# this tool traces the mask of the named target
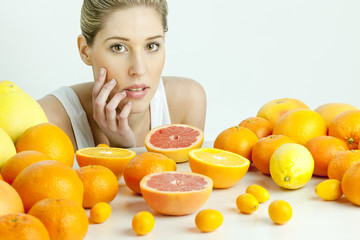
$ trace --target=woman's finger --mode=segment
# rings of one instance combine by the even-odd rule
[[[122,110],[118,116],[118,128],[121,129],[128,129],[130,128],[128,124],[128,117],[130,113],[132,106],[131,102],[129,100],[124,106]]]
[[[94,100],[97,97],[101,90],[104,84],[106,77],[106,70],[105,68],[101,68],[97,77],[94,82],[94,83],[92,94]]]
[[[117,129],[117,128],[116,110],[121,100],[125,98],[126,94],[123,94],[126,92],[121,92],[123,93],[118,93],[114,95],[114,96],[105,107],[106,119],[107,125],[109,130],[114,131],[118,130]]]

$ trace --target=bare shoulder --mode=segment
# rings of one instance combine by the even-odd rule
[[[192,125],[200,128],[204,129],[205,122],[206,108],[206,95],[203,87],[196,81],[192,79],[180,77],[163,77],[165,91],[166,91],[168,105],[171,118],[173,123],[180,123]]]

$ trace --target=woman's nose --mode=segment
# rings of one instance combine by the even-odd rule
[[[130,63],[129,74],[131,76],[141,76],[145,74],[146,70],[145,61],[144,62],[144,57],[142,54],[138,53],[139,54],[135,54],[131,55],[130,59]]]

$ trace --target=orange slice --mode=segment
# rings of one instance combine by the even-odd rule
[[[132,151],[133,150],[111,147],[91,147],[87,148],[80,149],[76,151],[76,159],[80,167],[91,165],[101,165],[110,169],[116,176],[119,179],[123,174],[124,169],[126,165],[131,159],[135,157],[136,152]]]
[[[242,179],[242,178],[247,172],[249,168],[250,164],[249,160],[237,154],[223,150],[214,148],[202,148],[200,149],[196,149],[189,152],[189,163],[190,167],[193,172],[202,174],[210,177],[213,181],[214,188],[227,188],[232,186]]]

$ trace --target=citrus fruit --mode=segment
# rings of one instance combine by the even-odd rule
[[[253,185],[249,185],[246,189],[246,193],[248,193],[254,196],[258,201],[260,203],[267,202],[265,201],[269,200],[270,196],[269,192],[263,187],[259,185],[255,184],[251,184]]]
[[[192,171],[196,173],[202,174],[211,178],[213,182],[214,188],[227,188],[232,186],[242,179],[247,172],[249,168],[250,164],[249,160],[237,154],[223,150],[219,149],[211,148],[203,148],[190,151],[189,156],[189,164]]]
[[[314,165],[314,161],[312,156],[310,152],[303,146],[299,144],[293,143],[286,143],[278,148],[273,154],[270,160],[270,174],[275,183],[284,188],[289,189],[297,189],[303,187],[311,178],[313,173]]]
[[[270,173],[269,167],[270,161],[270,159],[274,151],[282,145],[286,143],[293,143],[295,142],[288,137],[284,135],[270,135],[259,140],[254,146],[252,150],[252,161],[258,170],[265,174],[269,175]]]
[[[21,171],[15,179],[12,185],[19,194],[23,202],[26,211],[30,209],[33,204],[40,200],[47,198],[51,198],[62,199],[62,198],[71,199],[77,202],[81,205],[83,200],[83,194],[84,190],[83,185],[79,177],[73,169],[67,165],[61,162],[53,160],[45,160],[33,164]]]
[[[151,208],[162,214],[169,215],[183,215],[190,214],[198,210],[208,199],[212,190],[213,184],[211,179],[203,175],[194,173],[169,171],[170,172],[153,173],[145,176],[140,182],[141,192],[145,200]]]
[[[83,184],[84,190],[83,200],[82,205],[85,208],[89,208],[93,207],[96,203],[101,202],[109,202],[113,200],[116,196],[118,192],[118,181],[114,173],[109,169],[103,166],[99,165],[89,165],[76,169],[76,172],[80,178]]]
[[[202,145],[204,138],[204,134],[202,130],[192,126],[183,124],[168,124],[170,125],[165,125],[154,128],[149,131],[145,138],[145,146],[149,152],[154,152],[163,154],[177,162],[184,162],[188,160],[188,152],[193,149],[200,148]]]
[[[277,120],[283,115],[289,111],[300,108],[309,108],[306,104],[299,100],[291,98],[280,98],[282,99],[278,99],[270,101],[266,103],[258,110],[257,117],[261,117],[266,119],[271,122],[273,126],[274,126]]]
[[[6,162],[9,158],[16,154],[16,150],[13,142],[9,136],[4,130],[0,128],[0,171],[2,167]]]
[[[344,174],[348,168],[357,163],[360,162],[360,150],[346,150],[348,151],[343,151],[339,152],[330,160],[328,168],[328,177],[331,179],[336,179],[340,181],[341,181]]]
[[[52,124],[48,123],[43,123],[31,127],[24,131],[22,135],[18,139],[15,145],[18,152],[29,150],[33,150],[45,153],[47,155],[52,159],[62,162],[72,167],[74,160],[74,148],[70,139],[64,131],[60,128]]]
[[[112,209],[110,205],[108,203],[104,202],[98,202],[91,208],[90,213],[90,218],[93,222],[98,223],[102,223],[104,222],[110,217]]]
[[[0,175],[0,180],[4,181],[4,180],[1,174]]]
[[[9,81],[0,81],[0,126],[10,137],[15,144],[16,140],[22,135],[25,130],[33,126],[41,123],[48,122],[47,118],[44,112],[40,106],[32,97],[22,90],[16,85]]]
[[[334,119],[330,125],[328,133],[328,135],[333,136],[340,139],[344,141],[348,144],[349,149],[358,149],[358,145],[360,140],[360,110],[350,110],[344,112],[340,114]]]
[[[136,233],[139,235],[145,235],[151,232],[154,227],[155,223],[155,220],[152,214],[146,211],[142,211],[135,214],[132,220],[132,227],[135,233]]]
[[[296,109],[288,112],[279,118],[274,127],[273,134],[276,135],[286,135],[297,143],[304,145],[308,141],[313,138],[319,136],[323,136],[327,134],[326,124],[324,120],[319,113],[309,109]]]
[[[4,181],[0,181],[0,217],[7,214],[16,213],[23,213],[24,211],[23,203],[19,195],[15,189],[10,185]]]
[[[101,143],[96,146],[97,147],[108,147],[110,146],[104,143]]]
[[[26,151],[20,152],[16,154],[10,158],[8,160],[3,166],[2,170],[1,168],[1,173],[5,181],[11,184],[19,173],[28,166],[36,162],[42,161],[45,160],[52,160],[46,154],[41,152],[29,150],[30,151]]]
[[[198,229],[203,232],[209,232],[214,231],[223,224],[223,216],[219,211],[212,209],[204,209],[197,213],[196,217],[195,218],[195,223]]]
[[[341,183],[341,187],[344,194],[348,200],[357,205],[360,205],[360,190],[359,192],[360,186],[360,163],[357,163],[349,168],[345,173],[342,179]]]
[[[256,197],[249,193],[245,193],[240,195],[239,195],[236,200],[236,204],[238,209],[243,213],[248,214],[250,214],[257,210],[259,206],[259,203]]]
[[[291,205],[287,202],[283,200],[273,200],[275,201],[271,202],[268,208],[268,213],[273,222],[277,224],[283,224],[287,222],[291,219],[292,215],[292,210]]]
[[[267,120],[267,119],[259,117],[249,117],[240,122],[239,126],[245,127],[249,129],[255,133],[259,139],[268,136],[272,134],[273,127],[272,123]]]
[[[124,179],[126,184],[130,189],[138,194],[141,194],[140,186],[140,182],[144,176],[151,173],[169,171],[176,171],[177,167],[176,162],[164,155],[159,153],[147,152],[139,154],[128,163],[125,168],[124,173]]]
[[[344,103],[325,103],[327,104],[323,104],[316,108],[315,111],[319,113],[324,119],[328,128],[335,117],[341,113],[350,110],[356,110],[358,109],[354,106],[350,104]]]
[[[251,153],[254,146],[257,142],[259,140],[255,133],[253,133],[250,129],[243,127],[239,126],[235,126],[227,129],[221,132],[215,139],[213,147],[235,153],[241,155],[251,161]]]
[[[337,138],[330,136],[320,136],[312,139],[307,142],[304,146],[309,150],[312,155],[314,159],[314,175],[320,176],[324,176],[324,177],[328,176],[328,166],[331,159],[333,159],[336,154],[340,151],[344,151],[348,150],[347,144],[343,141]]]
[[[115,174],[118,179],[123,175],[124,169],[126,165],[130,160],[136,156],[135,152],[129,149],[118,148],[112,147],[91,147],[87,148],[80,149],[76,151],[76,158],[77,162],[80,167],[91,165],[100,165],[108,168]]]
[[[10,214],[0,217],[0,240],[50,240],[48,232],[44,225],[40,220],[35,217],[28,214],[20,213],[13,213],[15,214]]]
[[[86,235],[88,229],[89,223],[87,215],[85,211],[80,204],[70,199],[55,199],[47,198],[39,201],[32,206],[28,213],[29,214],[38,218],[45,226],[49,233],[51,239],[72,239],[77,240],[83,239]]]
[[[341,183],[339,180],[335,179],[328,179],[324,181],[323,181],[316,186],[315,189],[315,193],[320,197],[325,200],[330,201],[339,199],[343,194],[342,191],[341,187]]]

